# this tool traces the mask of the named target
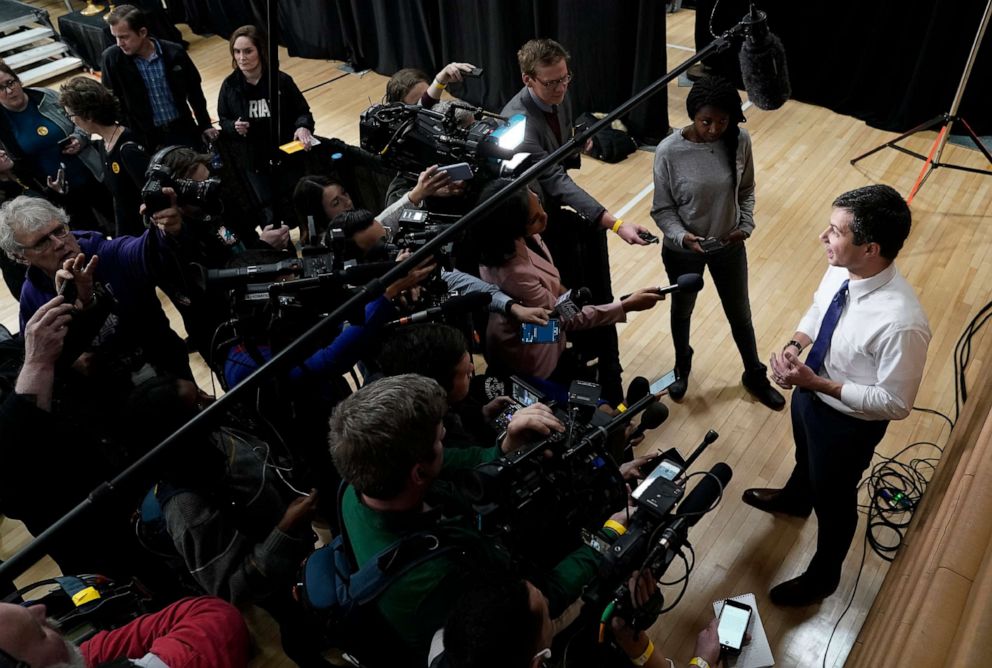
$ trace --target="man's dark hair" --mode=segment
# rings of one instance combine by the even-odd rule
[[[530,608],[528,587],[524,580],[508,576],[486,578],[481,585],[465,593],[453,608],[444,629],[443,637],[446,657],[452,668],[526,668],[539,649],[537,646],[543,620]]]
[[[106,22],[111,26],[117,25],[118,23],[123,22],[127,24],[131,30],[137,33],[142,29],[148,29],[148,18],[144,11],[132,5],[125,4],[115,6],[105,17]]]
[[[452,388],[455,369],[468,350],[464,335],[458,330],[447,325],[432,323],[424,323],[400,328],[384,343],[378,361],[381,369],[386,376],[414,373],[433,379],[448,393]]]
[[[189,178],[196,167],[201,164],[209,168],[212,158],[209,154],[200,153],[191,148],[185,147],[179,147],[168,152],[161,160],[162,164],[170,168],[174,178]]]
[[[517,54],[519,66],[522,74],[534,76],[538,65],[547,66],[552,65],[565,58],[566,64],[570,64],[570,55],[560,43],[548,38],[531,39],[519,49]]]
[[[403,68],[394,73],[387,83],[386,87],[385,102],[402,102],[411,89],[419,83],[430,83],[430,77],[424,71],[414,68]]]
[[[854,244],[859,246],[874,242],[879,245],[881,255],[890,261],[896,258],[911,230],[911,212],[906,202],[895,189],[887,185],[878,184],[865,186],[843,193],[833,201],[832,207],[848,210],[852,215],[851,230]]]
[[[79,76],[71,79],[60,87],[59,103],[84,119],[92,121],[105,126],[113,126],[120,117],[119,104],[114,95],[101,83],[88,77]]]
[[[363,387],[340,403],[330,419],[329,443],[333,462],[343,479],[352,484],[357,492],[373,498],[385,500],[394,498],[401,493],[414,465],[432,462],[438,426],[447,411],[446,394],[436,381],[412,373],[381,379]]]
[[[496,207],[488,209],[472,229],[480,254],[480,264],[493,267],[502,266],[515,254],[515,240],[525,236],[530,214],[529,192],[525,187],[516,191]],[[478,202],[482,202],[507,185],[510,181],[506,179],[495,179],[486,185],[479,194]]]

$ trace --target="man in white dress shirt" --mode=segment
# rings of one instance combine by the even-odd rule
[[[890,186],[871,185],[842,194],[834,201],[829,226],[820,236],[830,265],[791,341],[771,361],[773,379],[784,389],[796,388],[791,405],[796,465],[783,489],[748,489],[743,496],[744,502],[765,511],[807,517],[814,510],[819,523],[815,554],[803,575],[775,586],[769,593],[773,604],[804,606],[833,594],[839,584],[841,568],[857,527],[857,486],[890,422],[909,415],[922,378],[931,334],[928,322],[914,291],[892,263],[910,232],[911,212],[902,197]],[[798,358],[808,348],[805,364]]]

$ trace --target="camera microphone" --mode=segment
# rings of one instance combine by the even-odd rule
[[[683,500],[677,507],[675,515],[680,518],[685,517],[688,523],[687,528],[693,526],[704,514],[708,512],[720,497],[732,478],[733,472],[730,466],[723,462],[719,462],[713,466],[703,478]]]
[[[784,46],[779,38],[769,31],[766,13],[756,8],[752,1],[750,13],[741,21],[745,27],[746,35],[739,52],[739,59],[743,81],[750,101],[757,107],[764,110],[774,110],[779,108],[791,97],[791,84],[789,79]]]
[[[387,326],[400,326],[430,321],[438,317],[452,313],[463,311],[469,311],[489,304],[492,298],[492,294],[481,292],[473,292],[468,294],[452,297],[439,306],[429,308],[390,322]]]
[[[646,431],[654,429],[658,427],[666,421],[669,416],[669,410],[667,406],[661,402],[657,402],[650,405],[646,408],[638,425],[628,439],[628,445],[643,435]]]
[[[657,294],[664,295],[675,292],[682,292],[691,293],[698,292],[703,288],[704,284],[702,275],[698,274],[684,274],[678,277],[676,283],[668,286],[660,286],[654,289]],[[621,301],[630,297],[632,293],[621,296]]]
[[[617,407],[618,411],[623,412],[649,394],[650,390],[650,382],[642,376],[638,376],[633,379],[628,387],[624,402]]]
[[[569,290],[562,294],[558,299],[555,306],[550,315],[551,318],[557,318],[563,321],[569,320],[581,313],[583,307],[592,302],[592,295],[590,289],[586,287],[582,287],[573,290]]]

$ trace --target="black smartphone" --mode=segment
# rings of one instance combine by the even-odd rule
[[[650,233],[646,231],[642,231],[638,233],[639,237],[650,244],[656,244],[660,242],[659,237]]]
[[[60,295],[64,298],[64,303],[69,304],[74,304],[78,297],[78,291],[74,280],[66,280],[61,283],[58,293]]]
[[[705,239],[700,239],[698,242],[700,246],[705,253],[713,252],[719,250],[725,246],[719,239],[713,238],[707,238]]]
[[[541,325],[530,323],[521,323],[520,330],[520,339],[522,343],[529,344],[540,344],[555,343],[560,340],[560,325],[558,319],[550,319],[546,325]]]
[[[727,598],[721,610],[718,623],[718,636],[722,651],[732,655],[739,654],[743,645],[752,612],[751,606]]]
[[[474,67],[469,71],[462,73],[463,77],[479,78],[483,75],[484,69],[480,67]]]

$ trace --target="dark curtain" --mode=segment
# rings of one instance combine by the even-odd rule
[[[794,98],[865,120],[871,126],[900,133],[947,111],[950,107],[988,0],[886,0],[831,2],[824,1],[762,0],[756,3],[768,13],[770,26],[785,44]],[[992,75],[992,42],[987,32],[959,110],[978,134],[992,134],[992,94],[987,83]],[[720,0],[715,21],[717,33],[730,26],[748,10],[744,0]],[[703,0],[697,3],[697,50],[710,41],[706,27],[714,0]],[[735,53],[706,61],[730,77],[740,77]]]

